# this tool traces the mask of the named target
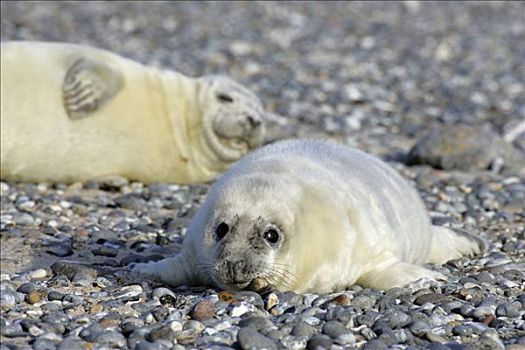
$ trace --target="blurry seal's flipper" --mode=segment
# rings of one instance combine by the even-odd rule
[[[65,109],[71,119],[78,119],[83,118],[103,107],[105,103],[118,93],[123,84],[123,79],[120,73],[106,64],[84,58],[80,58],[75,60],[68,70],[65,76],[62,88]]]

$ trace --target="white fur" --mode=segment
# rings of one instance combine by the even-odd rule
[[[157,263],[137,266],[134,270],[154,274],[168,284],[210,284],[226,288],[233,288],[214,277],[213,267],[218,264],[218,245],[236,245],[232,259],[258,259],[260,253],[254,249],[245,236],[262,216],[262,224],[275,224],[283,232],[284,239],[277,249],[264,249],[260,273],[269,277],[279,289],[290,289],[300,292],[328,292],[343,289],[355,283],[370,287],[387,288],[402,286],[421,278],[435,278],[439,275],[419,265],[428,262],[441,263],[464,254],[479,252],[480,247],[475,239],[454,238],[456,234],[447,229],[433,227],[418,193],[399,175],[383,161],[361,151],[322,141],[284,141],[256,150],[235,164],[214,184],[206,201],[191,223],[180,255]],[[213,231],[218,221],[231,222],[234,217],[239,218],[229,241],[217,244]],[[275,262],[287,267],[271,275],[266,270]],[[433,234],[444,234],[444,239],[434,239]]]
[[[208,181],[214,178],[249,150],[261,144],[265,128],[261,123],[255,127],[246,121],[249,116],[258,123],[262,122],[262,109],[259,99],[243,87],[229,79],[217,77],[190,78],[179,73],[148,67],[104,50],[72,44],[33,42],[2,42],[1,53],[1,178],[7,180],[66,182],[120,176],[144,182],[167,182],[188,183]],[[94,112],[78,119],[71,118],[65,109],[62,89],[66,71],[81,58],[104,66],[103,74],[113,73],[120,78],[97,87],[117,89],[116,94]],[[235,100],[231,103],[221,103],[216,96],[220,93],[230,94]],[[225,135],[222,128],[229,128],[231,134]]]

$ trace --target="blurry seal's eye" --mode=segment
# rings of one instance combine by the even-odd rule
[[[226,94],[219,94],[218,93],[217,98],[220,102],[228,103],[232,103],[233,102],[233,98],[230,96]]]
[[[226,223],[222,222],[216,227],[215,232],[216,235],[218,240],[221,240],[229,231],[229,227]]]
[[[263,236],[266,241],[270,244],[272,245],[276,244],[279,240],[279,233],[274,229],[268,229],[268,230],[264,232]]]

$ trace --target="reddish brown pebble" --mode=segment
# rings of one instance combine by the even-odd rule
[[[91,314],[97,314],[103,311],[104,309],[103,305],[97,303],[97,304],[92,305],[90,311]]]
[[[222,291],[218,293],[219,295],[220,300],[223,301],[230,303],[236,301],[234,297],[234,293],[226,291]]]
[[[338,305],[349,305],[350,303],[350,299],[346,294],[342,294],[330,300],[330,303],[334,303]]]
[[[483,322],[485,325],[489,325],[495,318],[495,316],[491,314],[492,315],[488,315],[483,321]]]
[[[110,315],[103,317],[99,322],[99,324],[104,328],[109,328],[119,326],[120,322],[120,320],[114,315]]]
[[[198,303],[197,303],[192,312],[191,316],[194,320],[201,321],[209,319],[213,317],[215,313],[214,303],[210,302],[210,301],[205,300]]]

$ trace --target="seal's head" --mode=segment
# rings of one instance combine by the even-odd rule
[[[206,76],[198,79],[200,86],[198,100],[201,107],[204,135],[208,146],[217,154],[218,158],[226,162],[232,162],[238,159],[250,150],[260,146],[263,141],[265,132],[263,121],[263,110],[262,105],[258,97],[243,86],[228,78],[217,76]]]
[[[200,224],[189,228],[201,231],[199,247],[200,263],[199,269],[202,274],[211,278],[213,284],[221,288],[237,290],[246,288],[255,278],[262,278],[280,290],[303,290],[319,269],[335,255],[331,244],[337,241],[337,225],[332,223],[339,221],[335,213],[331,213],[332,206],[327,205],[314,193],[296,179],[278,175],[265,174],[254,174],[247,176],[236,176],[235,172],[229,172],[230,176],[219,180],[196,218],[195,222]],[[318,232],[329,224],[333,229],[333,234],[329,241]]]
[[[190,226],[190,230],[195,229],[201,233],[200,238],[201,272],[212,279],[213,284],[221,288],[233,290],[244,289],[256,278],[263,278],[280,289],[293,289],[295,281],[295,274],[292,267],[287,265],[286,256],[292,242],[292,228],[295,215],[293,205],[282,208],[277,205],[285,194],[281,186],[271,179],[251,176],[245,178],[222,178],[211,191],[206,201],[192,224],[197,223],[194,227]]]

